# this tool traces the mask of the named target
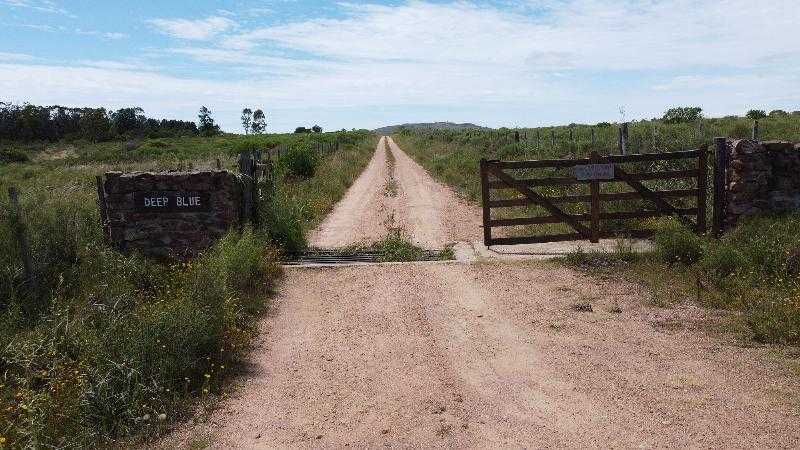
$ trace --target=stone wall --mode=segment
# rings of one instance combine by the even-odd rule
[[[239,175],[226,171],[129,173],[113,172],[106,173],[102,187],[105,204],[100,206],[104,211],[104,230],[108,239],[113,246],[124,251],[138,251],[149,256],[182,259],[193,256],[210,246],[230,228],[238,226],[242,220],[242,181]]]
[[[733,226],[743,216],[777,213],[800,209],[800,144],[782,141],[766,141],[762,142],[746,139],[729,141],[729,159],[727,175],[726,216],[726,227]]]

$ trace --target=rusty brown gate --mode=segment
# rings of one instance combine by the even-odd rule
[[[593,242],[612,237],[646,237],[653,233],[649,230],[622,228],[611,229],[603,225],[609,222],[665,216],[675,216],[685,224],[700,233],[706,230],[707,166],[707,150],[696,150],[661,153],[602,156],[593,151],[589,158],[515,161],[480,160],[480,172],[482,189],[484,245],[505,245],[587,239]],[[536,225],[563,224],[569,228],[569,232],[538,234],[527,233],[527,229],[508,237],[493,237],[492,228]],[[514,172],[530,172],[530,168],[569,171],[565,176],[529,178]],[[515,208],[523,213],[522,217],[494,217],[493,210]],[[544,210],[547,215],[531,216],[531,209]],[[684,167],[669,168],[667,162],[680,162]],[[585,205],[584,211],[576,212],[576,205]],[[577,188],[588,192],[565,192]],[[692,186],[674,186],[686,182]],[[647,186],[650,181],[661,186]],[[616,204],[611,208],[603,208],[609,204]]]

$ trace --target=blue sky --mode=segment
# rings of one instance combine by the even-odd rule
[[[300,125],[320,124],[326,129],[372,128],[393,123],[448,120],[509,127],[620,120],[619,107],[624,106],[627,120],[659,116],[667,107],[692,104],[703,107],[707,115],[743,114],[749,108],[800,110],[800,8],[796,0],[670,0],[408,1],[375,2],[270,1],[172,1],[0,0],[0,101],[106,107],[141,106],[149,116],[195,120],[198,107],[206,104],[224,129],[237,132],[242,107],[263,108],[268,115],[269,131],[289,131]]]

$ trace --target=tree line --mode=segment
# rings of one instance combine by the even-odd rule
[[[197,125],[193,122],[180,120],[148,118],[141,107],[122,108],[114,111],[103,108],[75,108],[60,106],[40,106],[28,104],[17,105],[12,103],[0,102],[0,139],[19,141],[50,141],[83,139],[95,142],[138,137],[169,137],[197,135],[199,131]]]

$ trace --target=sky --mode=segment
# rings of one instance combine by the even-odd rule
[[[670,106],[701,106],[707,116],[742,115],[750,108],[800,110],[800,3],[796,0],[592,0],[468,1],[373,1],[369,2],[164,0],[158,1],[0,0],[0,101],[67,106],[142,107],[149,117],[195,120],[199,107],[205,104],[225,131],[241,131],[240,114],[243,107],[266,111],[269,132],[291,131],[298,126],[320,125],[326,130],[376,127],[407,122],[451,121],[513,127],[628,120],[658,117]]]

